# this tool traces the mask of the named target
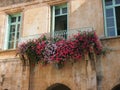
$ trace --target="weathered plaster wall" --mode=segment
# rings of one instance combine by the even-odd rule
[[[102,72],[102,78],[103,76],[102,81],[102,90],[109,90],[115,86],[120,83],[120,46],[119,48],[120,42],[119,43],[120,39],[118,36],[118,38],[108,39],[104,40],[104,44],[105,44],[107,48],[111,49],[112,50],[108,53],[107,53],[105,57],[103,57],[100,59],[102,64],[101,70]]]
[[[70,29],[79,28],[87,27],[91,27],[95,30],[96,30],[98,35],[100,36],[104,36],[104,32],[103,17],[103,11],[102,4],[102,0],[88,0],[90,1],[86,0],[71,0],[69,6],[70,10],[69,11],[69,27]]]
[[[104,36],[104,32],[103,17],[102,0],[93,0],[89,2],[86,0],[70,0],[68,3],[68,29],[76,29],[86,27],[92,27],[95,31],[96,29],[97,33],[101,36]],[[37,34],[45,32],[45,33],[49,33],[50,31],[51,16],[51,12],[49,4],[48,5],[42,4],[40,5],[39,5],[35,7],[31,7],[24,10],[23,32],[23,36],[27,36],[27,34],[30,35]],[[95,8],[98,7],[100,8]],[[50,4],[51,6],[51,3]]]
[[[13,50],[9,51],[11,50],[8,51],[0,52],[0,90],[6,90],[4,89],[13,90],[29,90],[28,87],[29,87],[28,83],[29,85],[29,81],[28,77],[29,79],[29,74],[28,67],[26,67],[26,71],[23,67],[23,63],[22,65],[21,61],[16,54],[17,53],[16,50]]]
[[[22,86],[22,68],[19,61],[18,60],[10,59],[9,61],[5,61],[4,59],[4,61],[0,61],[0,90],[6,90],[4,89],[13,90],[20,90]]]
[[[18,60],[16,56],[15,58],[15,53],[17,52],[13,51],[12,52],[10,51],[6,52],[0,52],[0,90],[8,89],[9,90],[20,90],[22,86],[22,78],[21,80],[22,76],[22,67],[21,63],[19,59]]]
[[[1,3],[0,3],[0,7],[4,7],[10,5],[21,3],[32,1],[36,1],[34,0],[0,0],[0,2],[3,2]]]
[[[6,16],[4,13],[0,13],[0,51],[3,47],[5,38],[4,39],[6,30],[5,26],[7,25],[5,25],[6,23],[5,24]]]
[[[83,60],[83,61],[76,63],[72,65],[72,64],[68,62],[64,67],[65,68],[63,68],[59,70],[55,68],[53,64],[45,66],[39,66],[39,64],[31,74],[31,90],[46,90],[47,88],[48,87],[52,85],[53,84],[57,83],[61,83],[66,85],[72,90],[97,90],[96,83],[96,73],[92,68],[91,70],[91,66],[89,62],[87,64],[87,61]]]
[[[118,42],[120,41],[119,37],[113,39],[111,38],[104,40],[103,40],[106,46],[110,47],[115,49],[109,53],[104,57],[98,58],[102,61],[97,63],[97,79],[101,81],[97,83],[96,82],[96,76],[95,78],[96,73],[96,72],[95,72],[89,68],[90,64],[89,65],[86,70],[85,60],[79,63],[75,63],[74,65],[68,64],[61,70],[54,69],[52,65],[45,66],[47,67],[42,67],[38,65],[35,69],[31,74],[32,76],[30,80],[31,80],[31,82],[30,86],[32,90],[44,90],[49,86],[55,83],[62,83],[66,85],[72,89],[73,90],[96,90],[96,84],[98,84],[100,88],[103,88],[100,90],[109,90],[115,85],[119,83],[120,83],[120,76],[119,78],[120,70],[120,62],[119,58],[120,58],[119,52],[120,54],[119,47],[120,43]],[[56,2],[36,3],[32,4],[32,1],[29,6],[29,4],[25,4],[25,2],[22,4],[18,4],[0,9],[0,48],[4,49],[3,48],[5,40],[5,36],[7,20],[7,14],[13,13],[17,12],[22,11],[22,19],[21,36],[26,36],[43,33],[49,33],[50,31],[51,15],[50,5],[52,5],[57,4],[57,0]],[[69,26],[68,24],[69,29],[73,29],[87,27],[93,27],[96,31],[99,36],[103,36],[104,35],[103,14],[102,4],[102,0],[69,0],[68,3],[69,12],[68,16],[69,16],[68,20]],[[6,89],[11,90],[29,90],[29,72],[27,67],[26,71],[22,71],[22,66],[20,60],[16,59],[14,60],[9,58],[17,58],[16,55],[16,51],[13,51],[9,50],[7,51],[0,51],[0,81],[4,80],[1,78],[4,73],[5,75],[5,80],[2,86],[0,84],[0,90]],[[63,0],[58,0],[60,4],[61,2],[62,4]],[[0,6],[4,4],[6,0],[4,0],[4,1]],[[9,2],[5,5],[10,5]],[[88,71],[89,75],[86,75]]]
[[[24,10],[23,21],[23,30],[22,35],[25,36],[33,35],[38,34],[46,33],[50,33],[50,6],[46,5],[42,6],[39,5],[35,6],[29,8],[29,7]]]

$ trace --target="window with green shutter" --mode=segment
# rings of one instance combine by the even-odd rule
[[[103,0],[104,9],[104,13],[105,25],[105,32],[106,36],[116,36],[120,35],[120,0]]]
[[[21,14],[16,14],[12,15],[9,15],[9,22],[8,20],[9,24],[9,32],[8,39],[8,43],[7,46],[8,44],[8,49],[14,49],[18,46],[18,42],[20,37],[20,32],[21,18]]]

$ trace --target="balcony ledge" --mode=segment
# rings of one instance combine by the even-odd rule
[[[16,49],[8,49],[6,50],[0,50],[0,54],[3,53],[15,52],[18,50]]]
[[[111,40],[116,39],[120,39],[120,36],[112,36],[110,37],[102,37],[99,39],[103,41],[106,40],[110,40],[113,39]]]

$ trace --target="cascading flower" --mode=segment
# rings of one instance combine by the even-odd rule
[[[51,58],[55,55],[57,47],[55,43],[49,42],[48,42],[43,53],[44,55],[44,60],[50,62],[54,61],[53,60],[53,58]]]
[[[87,54],[92,53],[94,52],[96,55],[100,55],[102,52],[102,45],[99,39],[94,31],[86,32],[86,31],[84,32],[79,32],[78,34],[74,35],[74,37],[70,39],[66,40],[63,38],[59,38],[57,37],[53,39],[49,39],[44,35],[43,35],[39,38],[38,39],[30,40],[19,45],[18,50],[19,53],[22,57],[24,60],[24,55],[26,55],[30,62],[32,62],[36,64],[37,63],[40,61],[42,62],[53,63],[63,63],[69,59],[71,58],[72,59],[80,60],[81,58]]]

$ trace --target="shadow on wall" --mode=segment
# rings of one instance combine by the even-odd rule
[[[69,15],[70,17],[68,21],[70,22],[69,27],[70,25],[70,29],[78,28],[87,27],[92,27],[96,29],[97,27],[97,29],[101,29],[102,28],[101,26],[102,22],[101,18],[102,20],[102,16],[101,9],[95,8],[95,6],[96,8],[98,4],[99,5],[100,8],[100,4],[97,3],[99,3],[100,0],[93,0],[89,2],[86,0],[73,0],[71,1],[70,10],[70,15]],[[99,22],[100,24],[100,25],[98,24]],[[95,17],[97,18],[94,18]]]
[[[55,84],[54,84],[47,88],[46,90],[72,90],[70,88],[63,84],[57,83]]]
[[[70,18],[69,22],[71,22],[69,26],[70,26],[70,29],[79,28],[85,27],[89,27],[91,25],[88,25],[88,21],[90,17],[91,19],[91,16],[95,16],[93,15],[95,14],[91,15],[90,10],[94,10],[92,9],[91,8],[89,4],[90,3],[85,0],[81,0],[73,1],[75,0],[71,1],[71,5],[70,6],[71,10],[68,12],[70,12],[70,16],[69,20]],[[79,17],[79,21],[78,19]],[[82,20],[82,24],[81,22]],[[75,5],[77,6],[74,6]]]
[[[120,90],[120,84],[117,85],[110,90]]]

